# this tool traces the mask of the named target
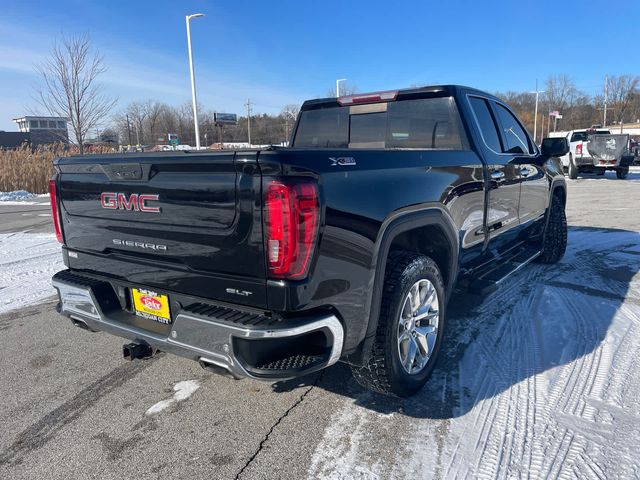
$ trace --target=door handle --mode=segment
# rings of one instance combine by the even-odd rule
[[[529,176],[531,172],[528,168],[524,167],[522,169],[521,167],[520,174],[524,177],[525,177]]]
[[[491,173],[491,178],[494,180],[500,180],[504,178],[505,177],[505,173],[504,172],[499,170],[496,170]]]

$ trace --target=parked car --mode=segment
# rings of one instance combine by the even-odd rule
[[[228,151],[188,151],[57,158],[50,188],[54,223],[67,269],[54,275],[53,283],[59,294],[59,311],[76,325],[90,331],[104,331],[131,340],[122,348],[126,359],[146,358],[159,350],[187,357],[218,373],[273,381],[304,375],[341,361],[349,364],[358,382],[374,391],[401,396],[411,395],[422,387],[434,368],[447,322],[447,306],[455,286],[484,295],[529,262],[555,263],[564,255],[567,239],[565,208],[567,191],[558,157],[568,152],[566,138],[545,139],[539,149],[509,106],[488,93],[462,86],[437,86],[305,101],[288,148]]]

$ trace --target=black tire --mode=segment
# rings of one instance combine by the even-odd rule
[[[629,171],[629,167],[624,167],[616,169],[616,175],[618,179],[625,179],[628,177]]]
[[[570,155],[569,158],[568,175],[570,179],[577,179],[579,171],[577,166],[574,164],[572,155]]]
[[[442,276],[435,262],[429,257],[409,252],[391,252],[388,260],[376,334],[369,361],[363,366],[351,366],[353,376],[365,388],[383,394],[401,397],[407,397],[416,393],[424,386],[434,368],[440,348],[445,322],[445,291]],[[429,358],[423,368],[417,373],[409,374],[401,364],[397,333],[402,309],[409,290],[417,282],[423,279],[429,280],[435,288],[438,297],[439,309],[439,318],[435,341]]]
[[[567,240],[567,224],[564,205],[560,195],[553,195],[549,213],[550,217],[543,237],[541,253],[537,259],[539,263],[550,264],[556,263],[563,257],[566,250]]]

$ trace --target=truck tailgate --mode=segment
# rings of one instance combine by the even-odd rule
[[[70,268],[79,270],[93,271],[164,290],[261,307],[266,305],[266,278],[262,231],[261,175],[257,162],[257,152],[235,152],[203,153],[168,152],[168,154],[77,157],[64,158],[57,161],[59,176],[58,185],[65,245],[77,253],[69,258]]]
[[[600,134],[598,135],[591,135],[587,144],[587,149],[591,157],[597,160],[607,161],[610,162],[619,160],[623,155],[627,149],[629,137],[627,134]]]

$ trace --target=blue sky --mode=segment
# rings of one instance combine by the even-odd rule
[[[33,89],[39,82],[33,66],[45,58],[56,35],[88,32],[110,69],[101,79],[106,89],[119,99],[119,109],[132,100],[157,99],[177,106],[190,98],[184,15],[201,11],[208,16],[191,22],[199,99],[206,109],[242,113],[247,97],[255,103],[254,112],[278,112],[286,103],[299,103],[308,98],[325,96],[337,78],[345,77],[362,92],[426,84],[461,83],[487,90],[534,90],[536,77],[542,82],[549,74],[569,74],[580,88],[590,94],[601,93],[604,74],[640,74],[637,45],[640,0],[620,0],[610,6],[601,0],[471,1],[307,1],[151,1],[32,0],[3,2],[0,20],[0,129],[16,130],[10,119],[34,108]]]

